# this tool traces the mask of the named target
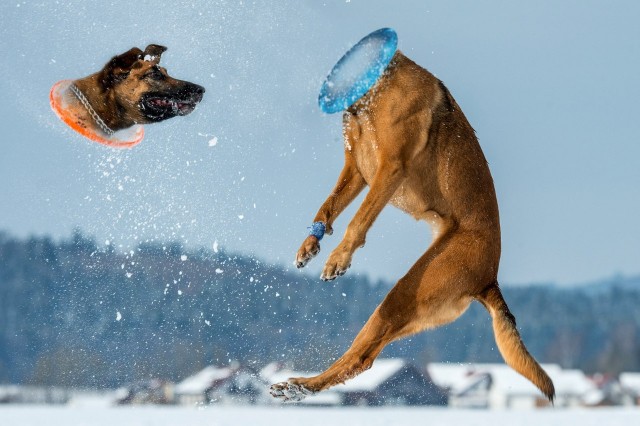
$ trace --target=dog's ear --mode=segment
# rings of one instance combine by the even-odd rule
[[[133,48],[128,51],[120,55],[113,57],[105,66],[102,71],[101,81],[105,89],[111,88],[112,87],[119,82],[122,81],[128,77],[129,73],[137,61],[142,59],[143,52],[138,48]]]
[[[144,57],[142,58],[146,61],[149,61],[155,64],[159,63],[162,53],[168,49],[164,46],[153,44],[149,44],[145,49],[143,53]]]

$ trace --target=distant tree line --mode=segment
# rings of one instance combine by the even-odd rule
[[[271,361],[282,361],[294,368],[319,370],[341,354],[392,285],[349,274],[329,284],[282,266],[270,265],[251,257],[220,251],[184,249],[178,242],[147,242],[126,253],[109,246],[98,246],[94,240],[77,230],[68,240],[56,242],[46,237],[17,239],[0,232],[0,383],[111,387],[152,377],[179,380],[209,364],[225,365],[233,359],[258,368]],[[604,283],[565,289],[550,286],[506,287],[504,291],[527,346],[540,361],[558,363],[564,367],[615,374],[621,371],[640,371],[640,278],[617,278]],[[403,356],[420,365],[430,361],[451,362],[500,362],[487,312],[476,302],[457,322],[390,345],[381,356]]]

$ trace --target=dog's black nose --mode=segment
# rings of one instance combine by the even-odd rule
[[[182,98],[187,98],[197,103],[201,101],[203,97],[204,91],[205,93],[205,88],[199,85],[192,83],[187,83],[179,90],[178,95]]]
[[[201,95],[205,93],[205,88],[199,85],[195,84],[192,85],[194,86],[190,89],[196,94]]]

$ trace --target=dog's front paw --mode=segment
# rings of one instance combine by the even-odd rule
[[[281,400],[285,402],[298,402],[304,399],[307,396],[312,395],[315,393],[302,385],[293,383],[290,381],[282,382],[271,385],[270,389],[270,393],[273,397]]]
[[[308,262],[320,252],[320,245],[317,237],[310,235],[305,239],[297,253],[296,258],[295,264],[297,268],[301,268],[305,266]]]
[[[320,277],[323,281],[330,281],[345,274],[347,270],[351,265],[351,260],[352,256],[349,252],[338,247],[332,252],[327,261]]]

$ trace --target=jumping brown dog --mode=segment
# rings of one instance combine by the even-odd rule
[[[474,131],[456,102],[442,82],[398,51],[388,69],[371,90],[344,112],[345,164],[334,189],[313,220],[324,223],[329,234],[332,230],[332,222],[368,184],[370,190],[348,226],[342,240],[328,258],[321,276],[322,280],[332,280],[349,269],[354,251],[364,245],[367,232],[385,205],[390,203],[417,219],[427,221],[433,229],[433,241],[426,252],[393,288],[373,313],[345,354],[324,372],[314,377],[293,379],[270,386],[272,395],[283,400],[298,400],[352,378],[369,368],[383,348],[394,340],[451,322],[460,316],[474,299],[483,304],[492,317],[497,345],[507,364],[532,382],[552,401],[555,393],[552,381],[527,350],[520,337],[513,317],[499,289],[497,277],[501,246],[498,208],[492,177]],[[302,267],[321,250],[316,236],[308,236],[295,257],[298,267]]]
[[[182,116],[191,113],[202,99],[205,89],[197,84],[175,79],[168,75],[166,69],[158,65],[162,54],[167,47],[151,44],[143,51],[137,48],[133,48],[123,54],[113,57],[100,71],[89,76],[74,81],[76,100],[70,106],[80,125],[88,127],[107,134],[139,124],[155,123],[177,116]],[[80,99],[84,97],[89,104],[83,104]]]

